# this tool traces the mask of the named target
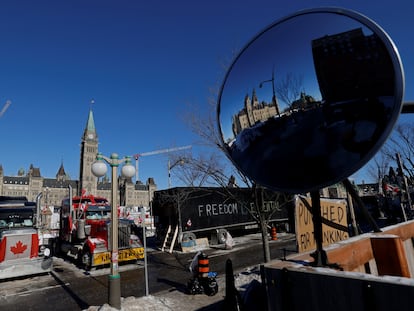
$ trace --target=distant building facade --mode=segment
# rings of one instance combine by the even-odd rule
[[[111,195],[111,184],[108,177],[104,177],[100,180],[91,173],[91,165],[95,161],[98,150],[98,136],[95,127],[92,109],[90,109],[87,121],[81,141],[80,156],[80,167],[79,180],[71,180],[69,175],[65,171],[63,163],[59,167],[55,178],[46,178],[41,176],[40,169],[35,167],[31,164],[27,172],[21,169],[18,171],[17,176],[5,176],[3,167],[0,163],[0,195],[7,196],[25,196],[31,201],[35,201],[38,195],[42,195],[41,199],[42,205],[60,206],[62,199],[69,195],[69,189],[72,189],[73,195],[82,193],[83,192],[105,197],[110,199]],[[139,182],[133,183],[131,178],[127,179],[119,177],[119,199],[120,205],[127,206],[149,206],[157,187],[153,178],[149,178],[145,184]]]
[[[279,107],[275,96],[270,104],[263,101],[259,103],[255,90],[254,90],[251,98],[247,94],[244,100],[244,105],[243,109],[233,116],[232,125],[233,134],[236,136],[244,129],[253,127],[256,123],[265,121],[271,118],[280,113]]]
[[[394,74],[392,61],[384,44],[380,38],[375,34],[371,34],[365,35],[361,27],[349,31],[319,38],[312,41],[312,51],[315,68],[319,86],[323,100],[330,102],[334,102],[347,100],[364,97],[368,94],[372,94],[372,96],[392,96],[394,93]],[[363,95],[360,90],[364,90]]]

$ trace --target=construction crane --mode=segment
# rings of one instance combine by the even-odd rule
[[[174,152],[189,149],[193,147],[191,145],[187,145],[187,146],[176,147],[172,148],[162,149],[149,152],[142,153],[133,155],[133,156],[135,159],[136,178],[136,182],[140,181],[139,180],[138,167],[139,158],[143,156],[157,155],[160,154]]]
[[[11,101],[9,100],[8,99],[0,112],[0,117],[2,117],[11,104]]]

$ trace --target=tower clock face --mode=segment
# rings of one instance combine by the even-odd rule
[[[90,133],[89,135],[88,133],[88,137],[89,139],[93,139],[94,137],[94,135]]]

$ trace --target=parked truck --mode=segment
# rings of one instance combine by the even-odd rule
[[[222,244],[226,242],[227,232],[248,232],[252,230],[258,230],[258,222],[255,218],[256,210],[254,206],[254,200],[252,189],[244,188],[195,187],[178,187],[170,189],[155,191],[152,205],[152,209],[155,220],[157,239],[163,244],[162,249],[171,251],[177,244],[186,245],[199,238],[207,238],[211,244]],[[287,198],[270,191],[264,191],[261,212],[268,223],[284,229],[289,229],[289,219],[288,214],[289,210],[285,205]]]
[[[51,271],[53,262],[51,255],[51,244],[54,242],[43,232],[40,216],[40,201],[41,195],[38,195],[36,202],[28,201],[27,197],[19,196],[0,196],[0,279],[5,279],[31,275],[45,273]]]
[[[60,230],[58,242],[58,252],[72,258],[82,267],[88,270],[94,267],[109,264],[111,259],[111,247],[110,243],[111,223],[111,206],[106,198],[92,195],[82,195],[80,196],[70,196],[62,201],[60,221]],[[142,232],[138,226],[131,220],[123,218],[119,218],[118,229],[118,262],[133,261],[144,258],[144,251],[140,236]]]

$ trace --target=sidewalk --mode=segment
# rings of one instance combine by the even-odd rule
[[[135,297],[131,297],[121,298],[121,310],[124,311],[173,311],[180,310],[178,311],[213,310],[221,310],[220,306],[223,302],[225,294],[225,285],[224,278],[221,277],[217,278],[219,292],[213,296],[208,296],[204,294],[196,295],[191,295],[178,290],[174,288],[170,290],[159,292],[153,295],[145,296],[137,298]],[[92,306],[85,310],[89,311],[116,311],[117,309],[113,308],[107,304],[102,305],[104,306]]]
[[[124,311],[203,311],[227,311],[222,308],[224,303],[226,283],[225,282],[225,276],[217,278],[218,286],[218,293],[213,296],[208,296],[204,294],[192,295],[185,293],[174,288],[170,290],[159,292],[155,294],[138,298],[134,297],[121,298],[121,310]],[[100,307],[94,306],[87,309],[89,311],[115,311],[117,310],[106,304]],[[257,279],[257,277],[247,277],[238,283],[249,282],[253,279]],[[237,284],[237,276],[236,278],[236,288],[241,284]]]

